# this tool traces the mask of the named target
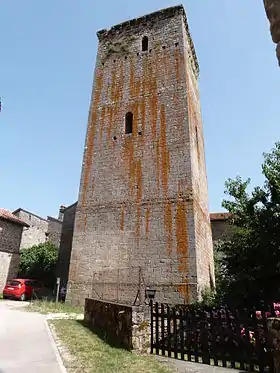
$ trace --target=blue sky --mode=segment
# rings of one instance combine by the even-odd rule
[[[2,112],[0,116],[0,206],[12,210],[21,207],[42,215],[56,215],[60,204],[68,205],[76,200],[79,186],[82,157],[97,44],[96,31],[167,6],[178,5],[178,1],[154,0],[131,1],[58,0],[41,1],[35,0],[1,1],[0,20],[1,48],[0,63],[0,95],[2,99]],[[201,68],[200,83],[209,187],[209,202],[211,211],[220,211],[225,179],[239,174],[244,177],[250,176],[255,184],[262,183],[260,165],[262,161],[262,152],[270,150],[276,140],[280,140],[279,94],[280,74],[275,55],[275,47],[272,42],[262,0],[187,0],[182,2],[186,9],[190,26]]]

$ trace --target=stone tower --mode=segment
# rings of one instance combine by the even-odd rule
[[[279,65],[280,67],[280,0],[263,0],[267,17],[269,21],[270,25],[270,29],[273,42],[276,43],[276,54],[278,59]]]
[[[144,289],[148,286],[157,290],[156,299],[161,302],[183,303],[198,299],[201,289],[214,283],[213,250],[208,205],[208,195],[203,134],[198,86],[199,67],[183,6],[176,6],[141,17],[98,32],[99,41],[83,162],[80,189],[75,224],[68,285],[68,299],[73,303],[82,302],[86,296],[132,304],[138,292],[143,301]]]

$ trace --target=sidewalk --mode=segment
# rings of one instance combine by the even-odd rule
[[[24,303],[18,302],[0,300],[0,373],[65,373],[64,367],[61,363],[56,347],[50,334],[44,316],[39,314],[26,312],[24,310]]]

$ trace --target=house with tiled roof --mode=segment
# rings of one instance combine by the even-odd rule
[[[17,275],[19,267],[20,255],[19,255],[22,236],[23,231],[29,227],[29,224],[6,209],[0,208],[0,292],[1,292],[7,281]]]
[[[62,225],[64,206],[60,206],[59,213],[57,218],[49,216],[45,217],[40,216],[32,212],[22,208],[18,208],[17,210],[13,211],[13,215],[17,216],[19,218],[24,221],[29,225],[29,229],[23,232],[20,248],[20,250],[28,248],[42,243],[49,242],[58,248],[60,244],[60,240]]]

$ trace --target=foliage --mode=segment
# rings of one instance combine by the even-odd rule
[[[71,306],[70,304],[66,303],[57,302],[41,300],[35,300],[37,301],[33,301],[28,307],[29,312],[37,312],[43,314],[63,313],[64,314],[75,314],[79,315],[84,313],[84,309],[83,307],[79,307]]]
[[[19,277],[30,278],[36,279],[42,281],[47,284],[54,285],[56,277],[55,276],[56,265],[58,256],[58,249],[53,245],[47,242],[46,243],[40,244],[21,251],[20,256],[20,260]]]
[[[232,304],[243,307],[248,306],[260,306],[263,302],[267,304],[280,299],[280,143],[276,143],[271,152],[264,155],[264,162],[261,169],[265,179],[263,187],[255,187],[250,194],[248,190],[250,179],[244,180],[240,178],[226,180],[226,193],[231,199],[223,201],[223,207],[227,209],[231,215],[230,223],[235,226],[232,237],[228,240],[220,243],[216,249],[219,254],[219,260],[217,296],[228,304]]]

